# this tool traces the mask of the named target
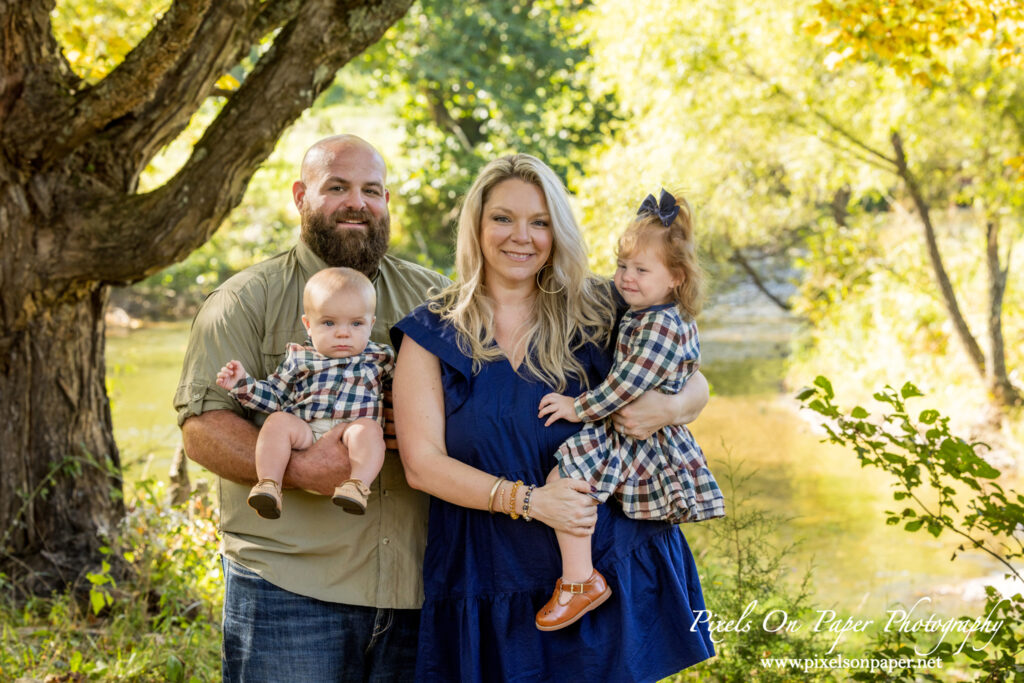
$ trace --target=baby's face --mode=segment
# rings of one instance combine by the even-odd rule
[[[302,317],[311,338],[314,347],[320,354],[332,358],[344,358],[357,355],[363,352],[368,343],[375,319],[374,312],[366,297],[357,290],[348,289],[334,293],[322,299],[315,308],[311,307]]]

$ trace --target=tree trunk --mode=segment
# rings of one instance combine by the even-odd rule
[[[119,461],[105,388],[103,315],[110,285],[134,282],[182,259],[208,239],[242,197],[249,180],[284,130],[331,84],[338,69],[379,38],[409,8],[409,0],[174,0],[149,33],[99,84],[84,84],[70,69],[49,26],[53,0],[0,1],[0,249],[0,574],[30,593],[43,594],[77,579],[99,563],[98,549],[123,515]],[[265,38],[270,44],[209,127],[180,171],[162,187],[144,194],[137,193],[137,178],[158,150],[173,140],[215,88],[215,83]]]
[[[958,304],[951,281],[942,261],[935,229],[931,219],[929,206],[914,175],[909,170],[901,138],[898,132],[893,132],[891,139],[896,156],[895,161],[898,175],[905,183],[917,210],[923,228],[929,259],[942,299],[954,328],[968,356],[981,378],[986,378],[986,360],[979,344],[971,332]]]
[[[986,258],[989,287],[989,355],[986,374],[989,390],[997,404],[1001,406],[1014,406],[1021,404],[1021,397],[1007,375],[1001,313],[1007,280],[1008,270],[1001,267],[999,252],[999,225],[995,217],[990,217],[986,223]]]
[[[26,591],[38,594],[78,580],[84,567],[83,558],[92,558],[123,515],[119,454],[112,435],[112,423],[105,389],[104,332],[103,314],[107,296],[107,287],[94,286],[64,293],[66,300],[36,315],[31,326],[12,334],[5,331],[0,379],[0,473],[0,529],[4,529],[2,550],[8,575]],[[3,292],[3,307],[22,304]]]

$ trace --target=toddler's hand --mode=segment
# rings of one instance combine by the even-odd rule
[[[542,398],[539,405],[538,417],[549,416],[544,426],[549,426],[554,422],[561,419],[576,423],[581,422],[580,418],[576,415],[573,398],[555,393],[549,393]]]
[[[235,359],[227,363],[217,374],[216,379],[216,383],[223,388],[229,390],[235,387],[237,383],[243,380],[247,377],[247,373],[241,363]]]

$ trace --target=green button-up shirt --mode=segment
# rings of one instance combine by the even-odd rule
[[[263,520],[246,503],[250,487],[220,478],[222,553],[281,588],[325,601],[386,608],[419,608],[423,599],[421,569],[426,536],[427,496],[408,487],[397,452],[388,450],[382,470],[372,487],[365,516],[345,514],[326,497],[297,490],[285,490],[281,519]],[[266,416],[246,410],[215,382],[216,372],[229,360],[238,359],[253,377],[263,379],[276,369],[289,342],[302,343],[307,335],[301,322],[303,289],[310,275],[328,266],[302,242],[294,248],[231,277],[207,298],[193,322],[180,381],[174,400],[180,426],[188,417],[212,410],[228,409],[261,425]],[[387,344],[390,327],[425,300],[428,290],[451,284],[443,275],[386,254],[373,281],[377,296],[376,321],[370,339]]]

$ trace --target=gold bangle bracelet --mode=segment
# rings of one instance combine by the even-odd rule
[[[494,514],[493,506],[496,494],[502,482],[506,480],[502,477],[497,477],[489,493],[488,510],[491,514]]]
[[[523,485],[523,480],[517,480],[513,484],[510,495],[509,506],[507,512],[513,520],[519,519],[519,515],[515,510],[517,492],[519,487]]]

